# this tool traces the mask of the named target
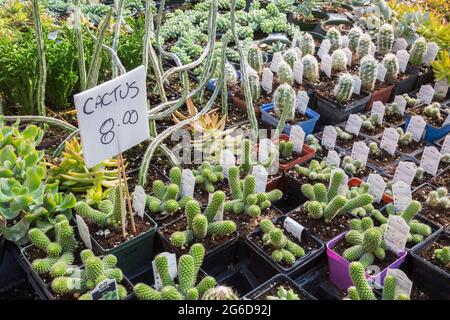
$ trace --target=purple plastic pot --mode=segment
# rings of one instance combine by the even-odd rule
[[[329,278],[332,283],[342,290],[346,290],[353,285],[351,278],[349,274],[348,269],[350,262],[346,260],[341,256],[332,250],[337,244],[337,243],[342,240],[347,232],[343,232],[335,238],[329,241],[326,246],[328,248],[326,249],[328,260],[329,274]],[[374,275],[370,276],[366,274],[367,279],[372,282],[379,282],[379,284],[383,285],[385,276],[386,276],[388,268],[393,269],[398,269],[405,260],[408,252],[403,252],[398,255],[398,259],[396,260],[390,265],[379,273]]]

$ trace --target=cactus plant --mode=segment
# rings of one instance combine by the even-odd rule
[[[370,227],[362,231],[355,230],[351,230],[347,236],[346,234],[346,241],[352,246],[343,251],[342,257],[351,262],[354,261],[358,261],[366,268],[374,263],[375,256],[382,261],[385,257],[385,251],[386,247],[382,241],[384,232],[380,228]],[[367,220],[371,221],[370,218],[366,217]]]
[[[378,52],[383,55],[388,53],[391,51],[394,41],[394,30],[392,25],[388,24],[383,24],[380,28],[377,36]]]
[[[275,159],[277,154],[274,150],[270,150],[267,159],[261,163],[257,163],[252,160],[252,144],[251,140],[246,138],[242,142],[243,147],[242,148],[240,161],[239,168],[241,174],[246,175],[251,173],[254,165],[259,164],[263,166],[264,168],[269,169],[272,165]]]
[[[450,246],[448,246],[438,249],[436,249],[434,253],[436,260],[440,262],[442,265],[446,266],[450,264]]]
[[[227,86],[232,87],[236,85],[237,85],[238,81],[237,73],[233,65],[227,62],[225,65],[225,71],[224,78],[227,84]]]
[[[407,132],[405,133],[403,129],[400,127],[399,126],[396,130],[399,134],[399,142],[398,140],[399,145],[403,146],[407,146],[411,144],[413,140],[412,139],[412,134],[411,132]]]
[[[328,166],[325,159],[319,162],[318,160],[312,159],[308,167],[297,165],[293,169],[299,174],[306,177],[310,180],[315,181],[329,181],[331,176],[331,172],[334,166]]]
[[[278,147],[279,149],[279,153],[285,157],[287,159],[291,157],[293,150],[294,145],[293,141],[288,141],[280,140]]]
[[[333,27],[332,27],[327,30],[326,37],[330,42],[331,44],[330,50],[333,51],[338,49],[341,48],[342,44],[342,39],[340,31],[337,28]]]
[[[304,58],[307,54],[308,55],[314,56],[315,50],[315,45],[314,40],[311,34],[305,32],[302,36],[300,40],[299,48],[301,49],[302,55]]]
[[[202,185],[203,189],[209,193],[213,193],[215,190],[214,184],[220,181],[224,181],[224,176],[222,172],[223,168],[219,165],[213,165],[205,160],[196,170],[192,170],[192,172],[195,177],[195,183],[201,185]]]
[[[299,296],[291,289],[286,290],[283,286],[279,286],[277,290],[277,294],[276,296],[270,295],[266,297],[266,300],[300,300]]]
[[[348,34],[349,44],[349,49],[354,53],[356,53],[359,45],[359,41],[361,36],[363,33],[363,32],[360,27],[355,26],[351,28]]]
[[[362,89],[368,92],[372,92],[375,87],[375,83],[377,79],[377,71],[378,63],[375,58],[371,55],[366,55],[361,59],[360,63],[359,76],[361,80],[361,89]]]
[[[247,55],[249,65],[256,71],[258,75],[262,74],[264,67],[262,52],[258,46],[254,45],[249,48]]]
[[[258,73],[254,70],[249,68],[248,73],[248,81],[251,94],[252,98],[252,101],[256,101],[260,98],[261,94],[261,88],[260,79]]]
[[[284,119],[283,127],[284,129],[284,123],[288,120],[293,120],[295,116],[295,92],[291,85],[284,83],[279,86],[275,92],[273,97],[274,109],[275,114],[279,117],[281,123]]]
[[[365,56],[370,54],[370,46],[372,42],[370,35],[369,35],[365,33],[360,36],[357,51],[357,55],[359,60],[360,60]]]
[[[303,77],[307,80],[313,83],[315,83],[319,81],[319,67],[317,59],[313,56],[309,54],[307,54],[302,58],[303,68]]]
[[[398,105],[396,102],[392,102],[394,103],[388,104],[385,108],[385,112],[386,118],[391,118],[400,117],[404,114],[402,114]]]
[[[426,200],[426,204],[431,207],[435,208],[439,208],[446,209],[450,208],[450,198],[448,195],[448,190],[444,187],[440,187],[436,190],[430,192]]]
[[[396,82],[399,72],[399,66],[397,56],[391,53],[387,53],[389,54],[386,54],[382,61],[382,62],[386,69],[385,81],[390,84],[392,84]]]
[[[202,300],[239,300],[238,294],[231,288],[226,286],[216,286],[218,287],[211,288],[206,291],[202,296]]]
[[[334,51],[331,56],[332,60],[332,71],[336,72],[345,71],[347,67],[347,57],[345,53],[342,49],[338,49]]]
[[[433,103],[425,107],[423,110],[424,115],[434,121],[441,120],[442,118],[441,111],[440,113],[440,108],[441,106],[439,102],[433,102]]]
[[[342,104],[347,102],[351,97],[353,92],[354,79],[353,78],[350,74],[346,73],[340,75],[338,80],[334,89],[334,94],[337,101]]]
[[[288,84],[292,86],[294,81],[293,77],[293,73],[292,69],[289,64],[285,61],[281,61],[279,65],[279,68],[277,74],[280,85],[284,84]]]
[[[292,48],[287,50],[283,53],[283,58],[286,63],[293,69],[294,67],[294,63],[300,58],[298,55],[296,50]]]
[[[351,156],[345,156],[342,161],[341,166],[344,170],[346,172],[352,175],[357,175],[360,171],[364,171],[365,167],[362,161],[358,159],[356,160],[352,159]]]
[[[419,37],[413,44],[410,51],[410,56],[409,61],[412,66],[417,67],[418,67],[422,66],[423,62],[427,49],[427,43],[424,37]]]
[[[319,139],[318,139],[312,134],[308,134],[305,138],[305,143],[314,150],[317,152],[315,153],[321,153],[323,149],[320,143]]]

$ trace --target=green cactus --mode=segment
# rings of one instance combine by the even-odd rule
[[[365,33],[360,36],[357,51],[357,55],[359,60],[360,60],[365,56],[370,54],[370,45],[372,42],[371,37],[367,34]]]
[[[397,59],[396,55],[392,54],[393,53],[389,53],[387,54],[386,54],[382,61],[383,65],[386,67],[386,71],[385,80],[387,83],[392,84],[396,82],[398,77],[399,71],[398,59]]]
[[[433,208],[437,207],[443,209],[448,209],[450,206],[450,197],[447,196],[448,192],[446,188],[444,187],[440,187],[435,191],[431,191],[428,196],[426,202],[427,205]]]
[[[450,262],[450,246],[448,246],[438,249],[436,249],[434,253],[436,260],[437,260],[442,264],[445,266],[447,266]]]
[[[258,73],[252,69],[248,71],[248,81],[251,94],[252,98],[252,101],[256,102],[260,97],[261,95],[261,88],[260,79]]]
[[[342,49],[336,49],[332,54],[331,56],[332,60],[332,71],[334,72],[338,72],[345,71],[347,67],[347,57],[345,53]]]
[[[192,288],[195,284],[195,267],[194,258],[190,255],[182,255],[179,259],[178,263],[179,267],[178,274],[179,287],[178,288],[181,294],[185,296],[188,290]]]
[[[422,208],[421,203],[415,200],[414,200],[412,201],[411,201],[403,212],[401,216],[409,225],[411,221],[412,221],[416,214],[420,212]]]
[[[195,183],[201,185],[205,191],[212,194],[215,190],[214,184],[225,179],[222,171],[222,167],[219,165],[213,165],[205,160],[196,170],[192,170],[192,172],[195,177]]]
[[[371,288],[367,282],[365,275],[365,269],[363,265],[359,262],[352,262],[349,266],[349,272],[350,276],[358,294],[359,299],[364,300],[377,300]]]
[[[281,61],[279,64],[278,70],[277,74],[280,85],[284,84],[288,84],[292,86],[294,81],[293,78],[293,72],[291,66],[285,61]]]
[[[279,145],[279,152],[286,158],[290,158],[292,154],[294,145],[295,144],[291,141],[287,141],[280,140]]]
[[[360,64],[359,76],[361,79],[361,89],[362,89],[368,92],[372,92],[375,87],[375,83],[377,79],[377,71],[378,63],[374,57],[370,55],[366,55],[361,59]]]
[[[285,83],[280,85],[275,92],[273,100],[274,106],[274,111],[276,115],[280,118],[280,122],[282,122],[282,118],[285,118],[285,121],[294,119],[295,115],[295,92],[293,88],[289,84]],[[284,128],[284,122],[283,125]]]
[[[216,286],[218,287],[208,289],[202,296],[202,300],[239,300],[238,294],[231,288],[226,286]]]
[[[354,53],[356,53],[359,45],[359,40],[363,32],[359,27],[355,26],[351,28],[348,34],[349,44],[349,49]]]
[[[300,300],[300,297],[291,289],[286,290],[283,286],[279,286],[277,290],[277,295],[275,296],[270,295],[266,297],[266,300]]]
[[[237,85],[238,81],[237,73],[233,65],[227,62],[225,65],[225,69],[224,78],[227,84],[227,86],[232,87]]]
[[[341,48],[342,44],[342,39],[340,31],[336,28],[334,27],[330,27],[332,28],[329,28],[326,34],[326,39],[328,39],[330,41],[331,45],[330,50],[333,51],[338,49]]]
[[[256,71],[258,75],[262,74],[264,67],[262,52],[258,46],[254,45],[249,48],[247,55],[249,65]]]
[[[347,102],[351,97],[353,92],[354,79],[353,78],[350,74],[346,73],[345,73],[341,75],[340,76],[336,85],[334,89],[334,94],[337,101],[342,104]]]
[[[303,68],[303,77],[307,80],[313,83],[317,83],[319,80],[319,67],[317,59],[312,55],[308,54],[302,58]]]
[[[388,24],[383,24],[380,28],[377,36],[378,52],[383,55],[384,55],[390,52],[392,48],[394,41],[394,30],[392,25]]]
[[[315,52],[315,45],[314,40],[311,34],[305,32],[302,36],[300,40],[299,47],[301,50],[303,58],[304,57],[307,55],[309,55],[314,56]]]
[[[292,48],[287,50],[283,53],[283,58],[284,60],[290,67],[292,69],[294,68],[294,64],[298,59],[299,61],[299,57],[296,50]]]
[[[410,51],[410,56],[409,61],[412,66],[416,67],[420,67],[423,63],[424,58],[427,50],[427,43],[424,37],[419,37],[413,44]]]
[[[141,283],[139,283],[134,286],[134,293],[135,293],[138,300],[161,300],[161,292],[158,291],[145,284]]]

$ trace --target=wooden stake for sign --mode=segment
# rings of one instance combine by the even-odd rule
[[[130,217],[132,229],[132,231],[135,235],[137,233],[135,223],[134,216],[134,212],[132,207],[131,198],[129,191],[125,170],[125,167],[123,157],[121,153],[118,156],[119,165],[120,167],[119,172],[121,172],[124,183],[126,194],[128,209]]]
[[[119,170],[119,190],[120,196],[119,194],[121,212],[121,216],[122,232],[123,238],[125,239],[127,234],[126,229],[125,223],[126,221],[126,211],[124,205],[122,179],[121,181],[122,177],[120,167]]]

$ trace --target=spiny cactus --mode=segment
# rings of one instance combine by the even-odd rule
[[[248,70],[248,81],[251,94],[252,98],[252,101],[256,102],[260,97],[261,95],[261,86],[260,79],[258,74],[255,70],[251,69],[252,70]]]
[[[323,149],[320,143],[319,139],[318,139],[312,134],[308,134],[305,138],[305,143],[314,150],[317,152],[315,153],[321,153]]]
[[[328,166],[325,159],[319,162],[319,161],[314,159],[310,161],[309,167],[297,165],[293,168],[297,173],[308,178],[313,181],[329,181],[331,176],[331,172],[334,166]]]
[[[275,92],[273,100],[274,106],[274,111],[277,116],[281,119],[284,114],[286,120],[293,120],[295,116],[295,92],[291,85],[284,83],[279,86]]]
[[[388,104],[385,108],[385,114],[387,118],[392,117],[401,117],[402,115],[399,106],[396,102],[392,102],[394,103]]]
[[[400,127],[399,127],[395,130],[398,132],[399,136],[399,140],[398,142],[400,146],[407,146],[411,144],[413,140],[412,139],[412,134],[411,132],[407,132],[405,133],[403,129]]]
[[[353,135],[347,132],[341,128],[336,126],[335,128],[337,133],[337,137],[339,140],[348,141],[352,139],[353,137]]]
[[[342,44],[342,39],[340,31],[334,27],[330,27],[332,28],[329,28],[326,34],[326,39],[328,39],[330,41],[331,45],[330,50],[333,51],[338,49],[341,48]]]
[[[363,33],[363,32],[359,27],[355,26],[351,28],[348,34],[349,44],[349,49],[354,53],[356,53],[359,45],[359,41],[361,36]]]
[[[332,71],[337,72],[343,71],[346,70],[347,66],[347,57],[345,53],[342,49],[338,49],[334,51],[331,56],[332,60]]]
[[[378,52],[383,55],[388,53],[391,51],[394,41],[394,30],[392,25],[388,24],[383,24],[380,28],[377,36]]]
[[[239,300],[238,294],[231,288],[226,286],[216,286],[218,287],[211,288],[206,291],[202,296],[202,300]]]
[[[293,141],[288,141],[280,140],[279,145],[278,144],[280,154],[284,156],[286,158],[290,158],[292,154],[294,145]]]
[[[349,273],[355,288],[356,293],[356,297],[360,300],[377,300],[373,292],[366,279],[365,271],[365,267],[361,263],[357,262],[352,262],[349,266]],[[353,290],[350,287],[349,290]]]
[[[448,191],[445,187],[441,187],[434,191],[431,191],[428,196],[426,202],[427,205],[431,207],[437,207],[441,208],[446,209],[450,208],[450,198],[448,195]]]
[[[420,102],[415,98],[410,97],[408,94],[403,94],[403,98],[406,100],[408,108],[409,107],[411,107],[415,106]]]
[[[225,72],[224,77],[227,84],[227,86],[232,87],[236,85],[238,81],[237,73],[233,65],[227,62],[225,65]]]
[[[445,266],[449,265],[450,263],[450,246],[447,246],[440,249],[436,249],[434,253],[436,260],[437,260],[442,264]]]
[[[281,63],[280,61],[279,68],[277,74],[280,85],[284,84],[288,84],[292,86],[293,84],[294,79],[293,78],[293,73],[292,69],[288,63],[284,61],[282,61]]]
[[[385,81],[390,84],[394,84],[397,79],[399,72],[399,66],[397,56],[391,53],[387,53],[389,54],[386,54],[382,61],[382,62],[386,69]]]
[[[202,185],[203,189],[209,193],[213,193],[215,190],[214,184],[225,179],[222,171],[222,167],[219,165],[213,165],[205,160],[196,170],[192,170],[192,172],[195,177],[195,183],[201,185]]]
[[[315,45],[314,40],[311,34],[305,32],[301,38],[300,41],[299,47],[301,50],[303,58],[304,57],[307,55],[309,55],[314,56],[315,50]]]
[[[289,66],[293,69],[295,61],[296,62],[300,58],[298,55],[296,50],[292,48],[287,50],[283,53],[283,58],[285,62],[287,62]]]
[[[365,56],[370,54],[370,45],[372,42],[370,35],[366,34],[362,34],[360,37],[358,46],[357,51],[357,55],[359,60],[360,60]]]
[[[279,286],[277,290],[277,295],[275,296],[270,295],[266,297],[266,300],[300,300],[299,296],[291,289],[286,289],[282,286]]]
[[[346,103],[351,97],[353,92],[354,81],[353,77],[349,74],[345,73],[339,76],[339,78],[334,89],[334,94],[337,101],[342,104]]]
[[[386,245],[382,243],[384,231],[380,229],[369,225],[367,229],[359,230],[351,230],[346,236],[346,240],[351,246],[344,251],[342,255],[345,260],[352,261],[358,261],[366,268],[374,262],[375,257],[384,261]],[[372,221],[370,218],[366,217],[367,221]]]
[[[303,77],[307,80],[313,83],[315,83],[319,81],[319,67],[317,59],[312,55],[308,54],[302,58],[303,68]]]
[[[370,132],[374,130],[378,125],[378,114],[364,115],[365,114],[361,115],[360,116],[362,120],[361,128]]]
[[[370,142],[368,146],[369,146],[369,154],[375,156],[380,156],[382,155],[382,151],[381,150],[376,142],[372,141],[373,142]]]
[[[264,168],[269,169],[272,165],[275,158],[277,154],[274,150],[270,150],[267,159],[261,163],[257,163],[252,160],[252,144],[251,140],[247,138],[243,140],[243,146],[240,160],[239,169],[241,174],[246,175],[251,173],[254,165],[259,164],[263,166]]]
[[[378,63],[375,58],[371,55],[365,55],[361,60],[360,68],[359,72],[359,76],[361,80],[361,89],[362,89],[368,92],[373,92],[377,78],[377,71]]]
[[[419,37],[413,44],[410,51],[410,57],[409,62],[410,62],[412,66],[419,67],[423,64],[425,55],[427,50],[427,43],[424,37]]]
[[[254,45],[249,48],[247,56],[249,65],[258,73],[256,74],[262,74],[264,67],[262,52],[258,46]]]
[[[352,159],[351,156],[345,156],[342,161],[341,166],[347,173],[354,175],[358,174],[360,171],[365,169],[365,167],[362,161],[358,159],[356,160]]]
[[[424,115],[429,118],[433,120],[438,120],[442,119],[442,114],[441,116],[440,108],[441,106],[439,102],[433,102],[433,103],[425,107],[423,111]]]

